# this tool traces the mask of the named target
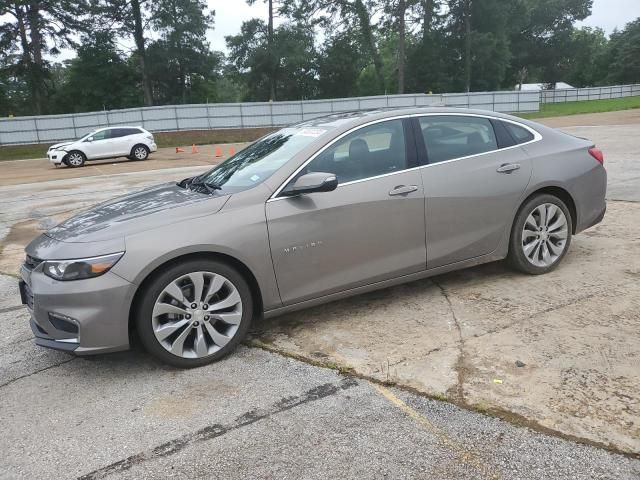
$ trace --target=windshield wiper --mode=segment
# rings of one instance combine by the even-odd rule
[[[215,184],[208,182],[204,181],[200,176],[186,178],[176,184],[183,188],[188,188],[194,191],[198,191],[199,188],[204,188],[208,194],[213,194],[217,190],[221,190],[221,187]]]

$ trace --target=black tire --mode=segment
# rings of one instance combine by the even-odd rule
[[[180,368],[192,368],[202,366],[219,360],[233,351],[244,338],[250,327],[253,316],[253,300],[251,290],[246,280],[237,270],[225,263],[208,259],[194,259],[171,265],[153,277],[151,281],[147,284],[135,311],[135,320],[139,338],[147,351],[162,362]],[[240,296],[242,304],[242,315],[237,331],[230,341],[216,352],[200,358],[185,358],[169,352],[158,340],[153,332],[152,313],[156,301],[166,286],[177,278],[193,272],[208,272],[221,275],[230,281],[236,288]]]
[[[65,157],[63,161],[68,167],[72,168],[76,168],[84,166],[86,161],[86,156],[83,152],[75,150],[77,151],[72,151],[68,153]]]
[[[142,144],[136,144],[132,149],[130,154],[128,158],[129,158],[133,160],[138,160],[142,161],[147,159],[150,153],[149,149],[146,145]],[[143,151],[144,152],[144,156],[139,156],[135,153],[139,152],[142,152]]]
[[[538,275],[547,273],[557,268],[570,248],[572,236],[573,221],[568,208],[564,202],[556,196],[549,194],[538,194],[527,200],[520,208],[517,214],[512,227],[509,246],[509,252],[507,258],[508,263],[515,269],[528,274]],[[562,253],[548,266],[541,266],[535,265],[528,259],[523,250],[523,230],[528,217],[536,208],[545,204],[552,204],[558,207],[565,216],[567,224],[567,234]]]

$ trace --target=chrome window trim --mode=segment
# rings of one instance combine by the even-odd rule
[[[334,144],[346,136],[363,128],[383,122],[407,118],[415,118],[431,116],[455,116],[472,117],[497,120],[513,124],[524,128],[534,135],[534,139],[521,144],[462,157],[459,157],[435,163],[430,163],[411,168],[347,182],[339,184],[337,188],[407,172],[477,157],[521,147],[540,141],[543,137],[540,133],[529,126],[513,120],[494,116],[471,113],[443,112],[437,113],[434,112],[430,113],[418,113],[401,115],[372,121],[355,127],[341,134],[316,152],[292,173],[274,192],[266,201],[269,202],[292,198],[289,196],[277,197],[281,192],[294,177],[313,160]]]

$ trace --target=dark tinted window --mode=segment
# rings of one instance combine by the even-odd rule
[[[488,119],[480,117],[454,116],[428,116],[419,118],[420,126],[427,150],[429,163],[436,163],[444,161],[497,150],[498,146],[495,133],[492,124]]]
[[[141,133],[138,129],[132,128],[114,128],[113,130],[112,128],[112,133],[111,138],[116,138],[121,137],[138,134]]]
[[[362,128],[346,136],[326,150],[313,160],[298,176],[312,172],[323,172],[336,174],[340,184],[348,182],[372,177],[406,169],[407,163],[404,134],[402,120],[391,120]]]
[[[509,132],[513,137],[517,144],[527,143],[528,142],[534,140],[534,135],[528,130],[518,125],[506,122],[502,122]]]

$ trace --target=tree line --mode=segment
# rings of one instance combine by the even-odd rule
[[[77,112],[143,106],[190,103],[312,99],[413,92],[428,93],[514,89],[521,83],[534,82],[552,85],[562,80],[576,87],[640,82],[640,18],[608,37],[602,29],[574,26],[591,14],[592,0],[246,0],[260,5],[265,15],[245,21],[237,34],[225,37],[227,53],[212,50],[205,35],[220,20],[203,0],[0,0],[0,116]],[[55,60],[63,48],[75,50],[75,57],[62,61]]]

